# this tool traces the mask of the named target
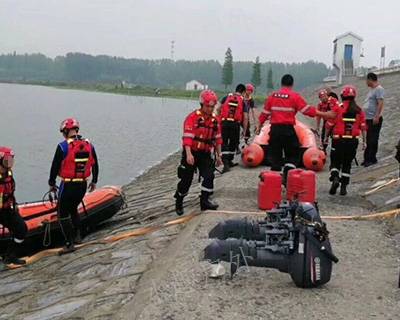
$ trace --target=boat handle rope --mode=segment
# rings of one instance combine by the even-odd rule
[[[55,186],[56,189],[54,190],[50,190],[45,193],[42,198],[42,202],[45,207],[47,208],[46,202],[50,202],[51,206],[55,201],[56,205],[56,210],[58,206],[58,196],[57,194],[58,188],[59,187]]]
[[[47,220],[44,220],[42,223],[44,227],[44,234],[43,241],[42,243],[44,247],[49,247],[51,244],[51,222]]]

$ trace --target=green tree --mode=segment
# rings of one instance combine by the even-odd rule
[[[225,85],[221,81],[223,66],[216,60],[205,60],[195,61],[181,60],[173,61],[169,59],[151,60],[100,55],[94,56],[82,53],[72,53],[54,58],[47,57],[42,54],[20,54],[12,52],[7,54],[0,54],[0,80],[15,81],[51,81],[65,83],[93,83],[118,84],[122,81],[135,85],[165,88],[183,88],[188,81],[195,79],[206,83],[215,90],[223,90]],[[325,64],[311,61],[300,63],[290,63],[268,62],[261,63],[261,75],[268,75],[271,69],[272,75],[272,83],[276,85],[283,74],[289,73],[294,76],[296,89],[300,90],[308,86],[321,82],[324,77],[328,75],[329,70]],[[237,61],[228,64],[233,66],[230,72],[234,79],[227,82],[227,86],[232,83],[239,83],[252,78],[254,62],[248,61]],[[230,61],[232,61],[231,55],[230,51]]]
[[[268,90],[272,90],[274,89],[273,80],[273,73],[272,68],[269,68],[267,76],[267,88]]]
[[[261,83],[261,64],[259,60],[259,58],[257,55],[256,60],[253,65],[252,75],[251,79],[251,83],[257,88]]]
[[[231,48],[230,50],[229,46],[225,54],[225,59],[224,64],[222,70],[222,83],[225,87],[225,91],[226,90],[228,86],[232,85],[233,79],[233,58]]]

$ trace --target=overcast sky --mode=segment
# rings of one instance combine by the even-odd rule
[[[330,65],[332,60],[332,42],[336,35],[351,31],[363,37],[364,56],[360,64],[368,66],[379,65],[380,46],[387,45],[387,64],[391,59],[400,58],[400,0],[336,0],[332,1],[316,0],[200,0],[196,1],[188,0],[0,0],[0,54],[15,51],[19,53],[41,52],[52,57],[70,52],[80,52],[142,58],[159,58],[170,57],[170,42],[175,39],[175,59],[216,59],[223,61],[225,50],[229,46],[233,49],[234,60],[253,60],[258,54],[262,61],[270,60],[286,62],[297,62],[313,59]]]

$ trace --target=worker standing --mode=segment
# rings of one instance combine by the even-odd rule
[[[320,90],[318,95],[320,100],[319,105],[318,103],[317,110],[318,110],[322,112],[327,112],[335,108],[339,105],[339,103],[337,99],[333,97],[328,95],[328,91],[325,89],[321,90]],[[321,138],[321,141],[323,145],[323,149],[325,153],[328,146],[328,138],[326,135],[326,120],[322,119],[322,117],[318,116],[316,118],[316,128]],[[322,123],[322,129],[321,126],[321,121]]]
[[[218,166],[222,164],[221,153],[221,146],[222,142],[221,131],[221,127],[217,117],[213,112],[214,107],[218,101],[217,95],[212,90],[206,90],[201,92],[200,97],[200,109],[194,111],[187,116],[184,122],[183,137],[182,136],[183,150],[180,166],[178,168],[178,175],[179,181],[175,195],[175,200],[176,213],[181,216],[184,212],[183,205],[183,198],[187,195],[192,182],[195,170],[198,169],[200,175],[203,179],[201,185],[200,206],[201,210],[216,210],[219,206],[211,201],[210,197],[213,193],[214,189],[214,176],[215,164]],[[212,156],[215,152],[215,163]]]
[[[60,126],[60,131],[65,139],[58,144],[52,163],[48,182],[51,192],[57,190],[56,183],[57,176],[60,176],[61,180],[58,198],[58,215],[59,221],[65,240],[65,245],[60,254],[72,252],[75,250],[74,243],[77,244],[81,243],[81,225],[78,208],[84,197],[88,188],[90,192],[95,190],[98,177],[99,169],[96,152],[91,142],[78,134],[80,127],[79,122],[73,118],[63,120]],[[92,179],[88,186],[87,180],[92,174]]]
[[[366,125],[365,114],[355,101],[357,94],[356,87],[348,85],[343,88],[341,95],[343,103],[342,107],[336,105],[332,110],[334,117],[333,119],[327,121],[327,134],[332,133],[332,147],[335,151],[331,159],[330,181],[332,182],[329,192],[331,195],[335,195],[340,185],[340,195],[347,195],[347,187],[350,181],[351,171],[351,164],[356,155],[359,142],[358,137],[362,134],[363,144],[363,151],[366,146]]]
[[[251,83],[247,83],[249,84],[246,84],[246,89],[244,97],[244,103],[248,112],[247,130],[244,133],[244,138],[245,144],[248,144],[248,140],[249,140],[251,136],[250,115],[251,117],[254,125],[256,125],[256,121],[255,108],[255,102],[252,95],[253,95],[255,89],[253,85]]]
[[[378,161],[376,156],[378,151],[379,140],[380,132],[382,125],[383,121],[384,97],[384,88],[379,84],[377,74],[370,72],[372,73],[368,73],[366,82],[368,87],[370,88],[366,101],[366,106],[365,113],[366,111],[367,134],[367,146],[364,152],[364,160],[361,164],[366,167],[376,164]]]
[[[220,117],[221,121],[222,139],[223,140],[222,149],[223,173],[228,172],[230,168],[236,165],[233,160],[240,142],[240,129],[243,124],[243,135],[247,131],[248,119],[248,111],[243,99],[246,89],[245,85],[239,84],[236,88],[235,93],[231,93],[222,99],[221,104]]]
[[[272,93],[265,101],[264,108],[259,117],[259,123],[257,127],[256,134],[260,132],[262,124],[269,118],[271,126],[269,137],[269,156],[271,164],[271,170],[280,172],[284,163],[283,176],[283,184],[286,184],[286,180],[288,171],[297,167],[300,159],[300,144],[294,128],[297,111],[303,114],[314,118],[319,112],[315,107],[308,105],[302,96],[296,92],[292,90],[294,83],[294,78],[289,74],[285,74],[281,80],[281,89]]]

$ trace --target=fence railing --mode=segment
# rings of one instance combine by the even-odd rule
[[[370,69],[362,74],[356,75],[361,78],[364,77],[365,77],[367,72],[373,72],[378,75],[387,74],[398,72],[400,72],[400,65],[398,65],[396,66],[383,68],[381,69]]]

